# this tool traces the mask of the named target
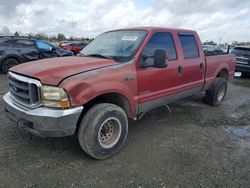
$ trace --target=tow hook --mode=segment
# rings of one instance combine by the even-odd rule
[[[24,119],[20,119],[17,121],[17,125],[21,127],[21,128],[25,128],[28,127],[33,129],[33,123]]]

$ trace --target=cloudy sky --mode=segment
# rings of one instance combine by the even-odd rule
[[[63,33],[67,36],[83,36],[94,37],[103,32],[111,29],[136,26],[153,26],[172,27],[185,28],[197,30],[200,36],[203,41],[210,40],[215,40],[217,43],[221,37],[222,42],[228,41],[229,42],[236,40],[241,41],[250,41],[250,0],[90,0],[0,0],[0,29],[5,26],[9,28],[11,32],[18,31],[25,33],[34,32],[32,33],[44,32],[50,35],[59,33]]]

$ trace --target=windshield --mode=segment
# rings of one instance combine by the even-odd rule
[[[135,54],[137,50],[147,34],[147,31],[139,30],[132,30],[128,31],[113,31],[101,34],[93,41],[84,48],[80,53],[85,56],[90,56],[104,58],[110,58],[120,62],[125,62],[131,60]]]

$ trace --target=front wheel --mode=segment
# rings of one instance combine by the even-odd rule
[[[128,122],[127,117],[123,109],[117,105],[106,103],[102,103],[94,106],[85,114],[80,124],[78,131],[78,139],[81,147],[85,152],[91,156],[96,159],[104,159],[109,157],[117,153],[121,149],[125,142],[127,136],[128,130]]]
[[[216,79],[210,89],[206,92],[206,96],[204,98],[205,102],[210,105],[213,106],[217,106],[221,104],[226,94],[227,90],[227,81],[223,78],[216,78]]]

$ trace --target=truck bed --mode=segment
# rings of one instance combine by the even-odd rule
[[[205,59],[207,63],[206,66],[206,75],[205,79],[206,85],[208,84],[212,84],[213,81],[216,76],[217,74],[218,76],[219,71],[224,70],[222,69],[228,70],[228,78],[230,78],[234,76],[235,64],[235,55],[231,54],[223,54],[221,55],[213,55],[205,56]]]

